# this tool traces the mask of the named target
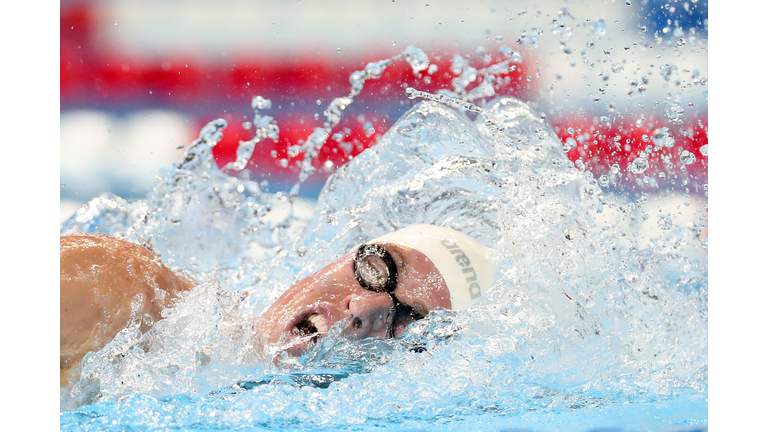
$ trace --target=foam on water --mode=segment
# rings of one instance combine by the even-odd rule
[[[96,198],[64,225],[62,232],[102,232],[151,245],[169,266],[200,283],[144,335],[138,329],[144,314],[136,309],[131,322],[106,348],[85,358],[80,382],[62,392],[62,428],[104,429],[113,422],[164,428],[262,428],[266,429],[414,427],[427,424],[450,430],[479,422],[488,425],[592,425],[603,414],[637,419],[656,428],[706,422],[707,358],[707,285],[706,242],[702,224],[679,224],[650,206],[648,197],[605,193],[604,183],[573,166],[551,126],[524,103],[508,96],[480,106],[467,103],[473,97],[458,80],[453,91],[433,96],[414,90],[408,96],[433,99],[416,104],[372,147],[336,171],[328,180],[310,218],[296,213],[296,194],[271,194],[249,179],[227,176],[217,169],[210,152],[226,126],[221,120],[209,123],[178,166],[162,174],[147,199],[130,204],[113,195]],[[269,306],[288,286],[348,252],[361,242],[413,223],[431,223],[459,229],[494,249],[501,265],[499,279],[479,303],[464,311],[439,311],[412,325],[401,339],[353,341],[332,334],[300,358],[274,357],[275,350],[261,345],[249,319]],[[313,150],[321,146],[342,111],[359,93],[359,81],[379,77],[391,58],[354,73],[349,97],[332,101]],[[409,49],[403,55],[416,71],[430,67],[421,52]],[[454,61],[460,79],[477,72]],[[653,418],[669,407],[668,417]],[[484,77],[498,73],[490,66]]]

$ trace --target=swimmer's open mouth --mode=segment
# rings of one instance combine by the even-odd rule
[[[325,316],[317,313],[313,313],[302,320],[292,328],[291,333],[302,338],[311,337],[311,342],[316,342],[320,337],[328,332],[328,325]]]

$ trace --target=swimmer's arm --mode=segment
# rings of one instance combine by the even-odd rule
[[[193,285],[190,281],[173,272],[162,264],[157,256],[141,246],[103,235],[76,235],[60,237],[60,369],[61,387],[67,384],[67,371],[76,366],[87,352],[102,349],[129,321],[131,310],[131,303],[138,294],[143,295],[141,314],[148,314],[155,320],[160,319],[161,310],[172,305],[177,293],[191,289]]]

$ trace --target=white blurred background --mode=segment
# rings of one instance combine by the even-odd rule
[[[159,168],[170,168],[206,122],[222,116],[230,120],[230,154],[240,136],[248,135],[238,125],[250,116],[250,98],[260,94],[273,99],[280,108],[271,113],[283,128],[280,142],[271,147],[281,151],[301,136],[303,129],[291,134],[291,124],[309,125],[331,98],[349,93],[346,77],[366,63],[394,56],[411,44],[424,49],[432,58],[441,57],[443,70],[455,52],[473,59],[507,46],[524,54],[525,66],[519,69],[520,86],[507,92],[535,104],[556,125],[564,130],[573,122],[584,128],[610,119],[615,124],[649,118],[679,124],[682,134],[707,116],[707,1],[595,1],[591,2],[543,1],[374,1],[304,0],[295,2],[230,0],[222,1],[123,0],[87,1],[61,1],[61,221],[68,219],[81,204],[107,190],[129,199],[141,199],[152,186]],[[395,75],[374,91],[349,114],[379,120],[380,133],[412,104],[403,94]],[[698,165],[689,167],[698,183],[706,184],[706,154],[698,153]],[[316,175],[304,191],[308,200],[314,197],[327,176]],[[293,174],[276,168],[260,174],[278,184]],[[265,152],[253,155],[256,165],[267,166]],[[708,137],[687,144],[695,152]],[[361,147],[373,145],[376,136],[361,139]]]

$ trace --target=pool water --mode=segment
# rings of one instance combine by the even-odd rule
[[[408,93],[428,100],[416,104],[374,145],[330,176],[315,206],[303,207],[296,192],[271,193],[261,184],[222,173],[216,166],[210,150],[226,131],[224,121],[212,121],[188,150],[184,161],[160,175],[154,189],[145,199],[131,203],[109,193],[96,198],[63,225],[61,232],[99,232],[151,244],[167,265],[198,280],[198,286],[143,334],[137,329],[149,319],[136,309],[129,324],[107,347],[85,357],[79,382],[61,393],[61,430],[214,430],[378,430],[705,430],[707,422],[707,282],[706,199],[669,190],[655,195],[618,188],[620,178],[633,172],[613,173],[606,187],[570,161],[551,125],[524,102],[505,96],[479,107],[449,96]],[[501,266],[498,280],[480,302],[464,311],[439,311],[412,325],[399,339],[354,341],[338,336],[338,329],[299,359],[280,356],[277,349],[258,345],[249,318],[263,311],[292,283],[345,254],[361,242],[413,223],[430,223],[459,229],[494,249]],[[686,209],[694,220],[678,221],[674,207]],[[321,129],[312,140],[322,145]]]

